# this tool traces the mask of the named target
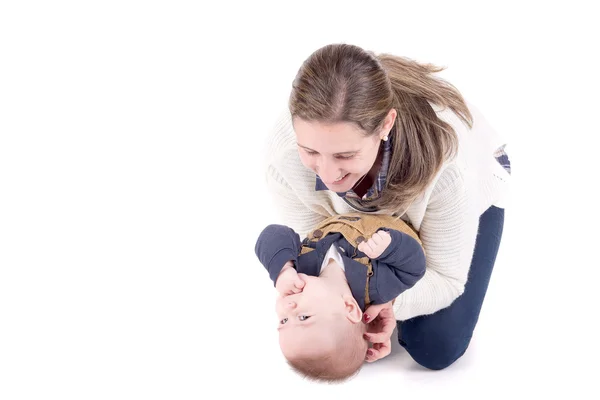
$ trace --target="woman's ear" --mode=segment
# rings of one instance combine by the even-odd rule
[[[383,139],[384,136],[389,136],[390,133],[393,127],[396,120],[397,114],[397,112],[393,107],[388,113],[384,121],[384,122],[380,136],[380,139]]]
[[[344,295],[343,297],[345,309],[345,314],[349,321],[353,323],[358,323],[362,321],[362,317],[363,315],[362,311],[353,296],[349,295]]]

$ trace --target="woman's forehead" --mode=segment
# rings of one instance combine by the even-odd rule
[[[336,153],[358,151],[360,147],[369,137],[364,135],[354,124],[344,122],[332,124],[326,124],[313,121],[309,122],[301,120],[296,120],[294,124],[298,145],[317,151]]]

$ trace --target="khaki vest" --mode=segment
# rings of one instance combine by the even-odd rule
[[[307,242],[313,244],[325,237],[330,233],[341,233],[344,237],[355,249],[355,253],[348,256],[366,266],[367,270],[367,281],[365,291],[365,306],[370,303],[368,288],[370,278],[373,274],[373,269],[371,261],[368,257],[357,257],[357,248],[359,243],[368,239],[375,233],[382,228],[394,229],[409,235],[415,239],[422,245],[421,241],[414,229],[405,222],[399,218],[387,215],[356,213],[347,213],[349,214],[335,215],[326,219],[319,223],[307,237],[301,251],[301,255],[314,250],[314,248],[307,245]]]

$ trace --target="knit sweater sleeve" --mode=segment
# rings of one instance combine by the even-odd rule
[[[302,202],[291,186],[274,165],[269,165],[267,169],[267,186],[273,199],[276,210],[283,224],[290,227],[303,238],[321,221],[326,217],[315,212]]]
[[[393,308],[396,320],[405,320],[416,316],[431,314],[450,305],[455,299],[463,293],[467,279],[475,244],[479,220],[476,210],[472,203],[473,196],[469,193],[469,186],[466,176],[453,164],[442,173],[434,188],[421,225],[419,233],[425,251],[426,263],[426,272],[422,279],[417,282],[414,287],[404,292],[396,298]]]

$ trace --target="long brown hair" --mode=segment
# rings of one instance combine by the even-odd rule
[[[369,206],[396,211],[409,205],[430,183],[444,162],[455,155],[458,145],[458,139],[452,127],[446,122],[439,119],[429,103],[445,108],[449,108],[470,127],[472,123],[472,117],[462,96],[456,88],[444,80],[432,75],[445,69],[429,64],[424,64],[402,57],[389,54],[376,55],[357,46],[345,44],[332,44],[318,49],[301,66],[293,83],[289,103],[290,115],[304,120],[325,123],[349,122],[355,124],[369,136],[379,133],[389,112],[393,107],[397,112],[397,118],[391,132],[393,146],[386,186],[380,198],[368,202]]]

